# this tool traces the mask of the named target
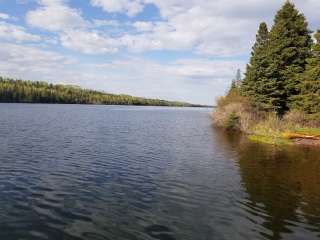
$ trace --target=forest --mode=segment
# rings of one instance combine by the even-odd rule
[[[231,129],[238,129],[245,132],[261,136],[266,135],[279,136],[285,132],[301,129],[309,129],[320,134],[316,128],[320,127],[320,30],[312,32],[304,15],[295,6],[292,2],[287,1],[276,14],[273,25],[270,30],[265,22],[261,22],[256,36],[256,40],[251,53],[250,61],[247,65],[243,80],[237,73],[236,79],[232,81],[232,86],[226,95],[217,100],[217,108],[213,115],[215,124]]]
[[[120,95],[112,94],[91,90],[83,89],[77,86],[56,84],[58,85],[51,84],[46,82],[17,80],[13,79],[0,77],[0,102],[7,103],[46,103],[69,104],[90,104],[113,105],[132,105],[155,106],[167,106],[190,107],[200,106],[182,102],[160,100],[158,99],[150,99],[138,97],[134,97],[129,95]]]

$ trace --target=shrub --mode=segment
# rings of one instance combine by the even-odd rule
[[[275,112],[271,112],[267,114],[266,113],[265,119],[259,122],[255,125],[254,125],[252,129],[254,134],[259,135],[281,137],[283,131],[285,131],[290,130],[295,128],[295,125],[288,121],[284,121],[284,120],[279,118],[277,114]]]
[[[236,130],[240,129],[240,117],[234,112],[232,112],[229,116],[227,120],[226,127],[227,130]]]
[[[229,129],[237,129],[244,132],[250,132],[250,127],[260,121],[263,116],[262,112],[260,111],[258,107],[253,105],[248,98],[242,96],[236,91],[231,91],[227,96],[219,98],[217,101],[217,106],[215,110],[212,115],[214,124],[221,127],[225,127]]]
[[[244,103],[248,104],[249,102],[247,98],[240,95],[237,89],[232,89],[234,90],[230,90],[228,94],[225,96],[221,97],[217,99],[217,107],[220,108],[232,103]]]
[[[307,127],[320,127],[320,114],[307,114],[301,111],[297,110],[292,110],[285,115],[283,119],[286,122],[294,123],[296,128]]]
[[[294,124],[299,125],[296,127],[304,126],[306,124],[307,118],[306,114],[304,112],[297,110],[293,110],[284,115],[283,120],[289,122],[296,123]]]

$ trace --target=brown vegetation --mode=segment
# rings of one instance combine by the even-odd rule
[[[297,110],[291,111],[280,117],[274,111],[267,111],[248,98],[240,95],[236,89],[230,91],[227,95],[218,99],[216,108],[212,115],[213,121],[215,125],[231,130],[238,130],[251,135],[251,140],[260,141],[277,144],[278,143],[294,143],[315,145],[315,141],[320,142],[320,118],[315,115],[306,114]],[[302,141],[303,138],[306,141]]]

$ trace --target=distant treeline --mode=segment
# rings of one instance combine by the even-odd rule
[[[126,105],[161,106],[195,107],[200,105],[195,105],[187,103],[144,98],[125,95],[119,95],[84,89],[76,86],[64,85],[56,85],[45,82],[25,81],[0,77],[0,102],[9,103],[46,103],[69,104],[90,104],[113,105]]]

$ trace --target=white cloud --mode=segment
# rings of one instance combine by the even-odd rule
[[[199,53],[203,54],[220,56],[225,55],[242,54],[248,50],[252,41],[253,37],[248,36],[247,32],[252,31],[254,35],[258,22],[252,20],[252,16],[249,13],[245,18],[240,14],[238,18],[231,18],[225,14],[231,15],[241,5],[243,10],[249,11],[251,5],[262,8],[259,4],[251,2],[250,4],[233,4],[231,0],[223,1],[210,2],[202,0],[144,0],[142,4],[153,4],[159,8],[163,21],[152,22],[140,21],[133,23],[133,27],[137,30],[137,34],[127,33],[118,38],[119,42],[130,51],[168,50],[194,50]],[[105,0],[92,0],[91,4],[95,6],[101,6],[105,11],[127,13],[126,5],[135,4],[141,5],[142,1],[119,0],[115,1]],[[140,12],[143,8],[139,7],[135,13]],[[238,5],[235,7],[231,6]]]
[[[0,44],[0,75],[18,78],[36,80],[44,80],[56,83],[75,84],[87,88],[96,89],[114,93],[125,93],[138,96],[176,100],[207,104],[213,103],[215,97],[221,94],[230,83],[236,69],[240,66],[244,66],[244,63],[236,61],[215,61],[204,59],[183,59],[170,63],[161,63],[154,61],[136,57],[130,58],[124,58],[100,64],[86,64],[77,62],[73,59],[54,52],[40,49],[38,47],[24,46],[13,44]]]
[[[29,46],[23,46],[16,44],[5,43],[1,43],[0,48],[0,71],[1,75],[9,76],[39,80],[39,79],[46,80],[52,77],[49,76],[55,77],[58,72],[63,70],[66,66],[74,64],[75,60],[56,53],[55,52],[42,50],[38,48]]]
[[[237,61],[225,61],[201,59],[180,59],[175,62],[171,67],[171,72],[175,72],[175,74],[183,77],[192,78],[197,78],[218,79],[222,79],[231,80],[237,68],[244,66],[243,62]]]
[[[319,16],[320,8],[320,1],[318,0],[297,0],[295,1],[298,8],[304,13],[308,20],[312,29],[315,30],[320,28]]]
[[[95,60],[100,62],[102,58],[91,58],[93,65],[78,64],[74,65],[67,64],[60,54],[52,55],[32,47],[0,45],[0,70],[34,79],[58,79],[67,83],[77,83],[85,87],[99,89],[112,92],[178,100],[187,100],[200,103],[210,103],[216,95],[221,95],[229,85],[237,68],[244,68],[244,62],[219,60],[208,60],[208,56],[217,59],[234,59],[240,56],[243,60],[249,55],[259,23],[265,20],[271,27],[273,16],[285,0],[245,0],[241,1],[225,0],[89,0],[92,6],[101,8],[106,13],[103,19],[87,18],[90,14],[81,14],[86,9],[78,9],[70,7],[71,0],[37,0],[38,7],[26,14],[26,21],[30,26],[52,32],[46,37],[42,37],[42,42],[57,42],[63,47],[87,54],[105,54],[111,62],[100,65],[94,64]],[[9,16],[0,14],[1,21],[0,26],[0,38],[8,42],[39,41],[39,36],[30,33],[27,28],[5,23]],[[167,50],[181,51],[191,56],[197,55],[191,59],[179,59],[173,62],[162,63],[138,57],[119,59],[123,55],[140,56],[135,52],[144,52],[154,50],[160,51]],[[294,0],[298,8],[305,14],[313,29],[320,27],[318,14],[320,10],[320,0]],[[145,18],[135,22],[131,19],[117,14],[125,14],[132,17],[144,11],[147,4],[153,4],[159,11],[160,15]],[[23,55],[18,57],[17,50],[23,51],[35,57],[35,61]],[[172,52],[168,58],[180,56]],[[15,52],[4,49],[11,47]],[[21,56],[21,63],[16,61]],[[7,57],[9,61],[5,61],[3,56]],[[46,62],[45,58],[51,59]]]
[[[91,0],[92,5],[102,7],[105,11],[110,12],[127,13],[126,5],[134,4],[143,5],[150,4],[154,4],[159,10],[162,20],[157,22],[137,22],[133,24],[139,34],[133,34],[127,33],[120,38],[124,46],[133,51],[166,50],[184,50],[188,49],[196,52],[200,54],[216,56],[230,56],[247,54],[250,50],[258,26],[261,21],[266,21],[271,25],[273,17],[276,12],[285,1],[273,0],[267,2],[263,0],[248,0],[244,1],[224,0],[209,1],[205,0],[143,0],[139,1],[133,0]],[[320,10],[320,1],[316,0],[295,0],[297,6],[311,18],[311,25],[314,26],[315,17],[318,17],[316,9]],[[142,11],[142,7],[139,7],[135,13]]]
[[[91,24],[83,18],[80,11],[67,6],[63,0],[40,0],[39,3],[41,7],[35,10],[28,12],[26,19],[29,25],[55,32],[59,35],[61,45],[67,48],[88,54],[99,54],[112,53],[117,51],[117,41],[101,34],[99,32],[88,29],[107,24],[114,26],[115,21],[110,21],[94,20]]]
[[[31,34],[26,31],[26,29],[20,26],[15,25],[0,21],[0,39],[8,40],[12,40],[20,42],[24,41],[35,42],[40,41],[41,39],[41,37],[37,35]]]
[[[134,16],[143,10],[143,6],[142,1],[138,0],[91,0],[91,4],[96,7],[100,7],[104,10],[108,12],[112,12],[119,13],[123,12],[129,16]]]
[[[214,61],[206,59],[181,59],[171,63],[159,63],[154,61],[137,58],[127,58],[113,61],[109,63],[96,65],[92,68],[92,72],[96,73],[100,72],[106,79],[104,83],[99,83],[99,86],[103,86],[113,92],[121,93],[126,92],[131,94],[156,98],[163,98],[184,101],[190,101],[191,98],[194,103],[212,104],[215,98],[223,93],[226,88],[230,86],[231,80],[234,76],[238,67],[244,68],[245,63],[240,61]],[[107,80],[112,78],[112,82]]]
[[[138,34],[125,34],[119,39],[123,46],[128,48],[129,51],[140,51],[140,52],[152,50],[192,50],[194,44],[198,37],[191,31],[178,32],[173,26],[166,22],[156,22],[152,23],[144,22],[137,22],[132,25],[138,30]]]
[[[94,19],[93,22],[92,27],[100,27],[104,26],[115,27],[119,27],[120,25],[120,23],[118,21],[114,20],[108,20]]]
[[[0,11],[0,19],[7,20],[9,20],[11,18],[8,14],[4,13],[1,13]]]
[[[82,17],[80,11],[69,7],[65,5],[63,0],[40,0],[39,3],[41,7],[35,10],[28,12],[26,16],[26,20],[29,25],[40,28],[52,31],[64,31],[69,29],[78,28],[83,28],[86,24],[85,20]]]
[[[154,29],[154,25],[156,25],[152,22],[139,21],[135,22],[134,21],[133,26],[140,32],[145,32],[152,31]]]
[[[63,46],[89,54],[116,52],[119,48],[125,48],[133,52],[141,52],[153,50],[186,50],[195,52],[203,55],[220,56],[248,55],[252,45],[259,22],[264,21],[271,23],[273,16],[282,3],[277,0],[266,2],[262,0],[251,0],[234,2],[233,0],[216,1],[198,0],[91,0],[91,4],[108,12],[124,13],[132,16],[142,11],[145,4],[154,4],[159,10],[162,20],[154,21],[141,21],[133,22],[132,26],[137,32],[128,31],[126,23],[122,23],[112,20],[85,20],[82,16],[81,11],[67,6],[64,0],[38,0],[41,7],[28,13],[26,19],[29,24],[36,27],[58,32]],[[319,0],[296,0],[297,6],[313,16],[310,12],[320,8]],[[110,36],[94,30],[95,27],[108,26],[114,29],[127,29],[115,37]],[[79,37],[78,41],[72,34],[77,34]]]
[[[105,37],[95,32],[91,32],[78,30],[70,30],[60,35],[60,39],[63,46],[67,48],[79,51],[84,53],[91,54],[96,54],[113,53],[118,51],[117,46],[116,48],[117,43],[114,39]]]
[[[160,49],[185,50],[185,49],[194,50],[199,53],[209,55],[222,56],[226,56],[245,53],[249,49],[257,27],[259,22],[258,18],[252,20],[252,14],[239,14],[239,16],[231,16],[235,9],[241,10],[249,12],[254,7],[261,6],[257,4],[242,3],[242,8],[239,7],[239,3],[233,3],[229,0],[225,1],[195,1],[189,0],[185,1],[179,0],[169,0],[165,1],[161,0],[146,0],[147,3],[153,3],[159,8],[163,21],[154,23],[150,22],[139,22],[133,25],[142,33],[139,35],[131,36],[137,43],[145,42],[146,46],[140,46],[141,50]],[[148,42],[157,42],[156,48]],[[250,36],[248,32],[252,33]]]

